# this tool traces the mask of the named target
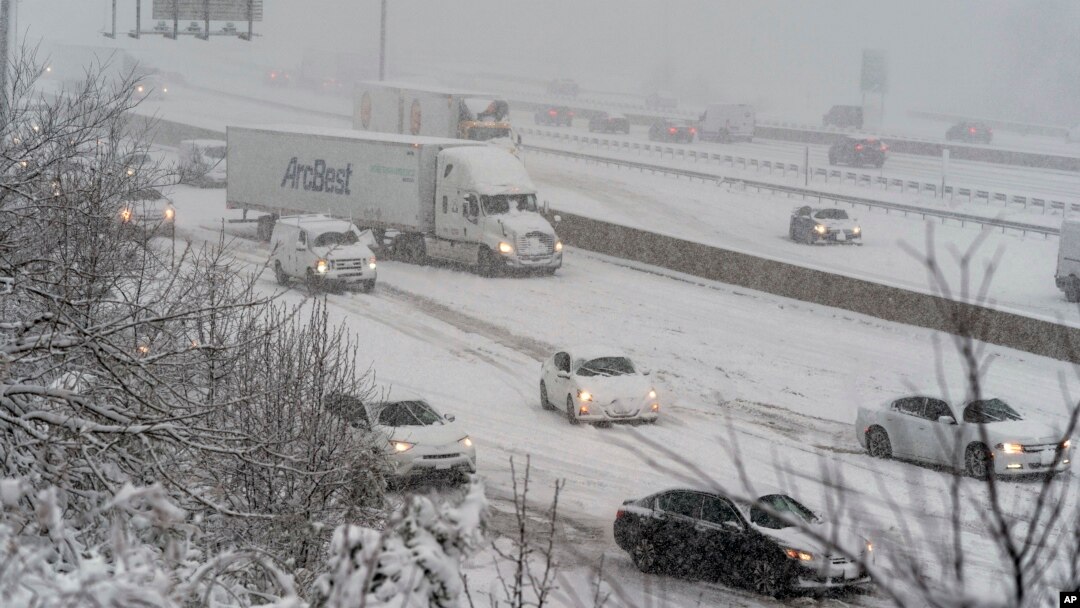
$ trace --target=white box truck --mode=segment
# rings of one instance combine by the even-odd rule
[[[752,105],[744,104],[709,104],[700,118],[698,128],[698,138],[702,141],[730,142],[737,141],[752,141],[756,124],[756,113]]]
[[[465,264],[488,276],[506,269],[531,270],[552,274],[562,265],[562,245],[548,221],[538,213],[536,190],[522,164],[509,153],[496,147],[470,141],[304,127],[228,128],[227,132],[228,144],[227,208],[262,211],[270,215],[259,219],[259,236],[268,239],[278,216],[318,213],[349,220],[362,229],[372,229],[386,255],[418,263],[430,258]]]
[[[1080,302],[1080,219],[1065,219],[1061,225],[1059,241],[1059,248],[1055,280],[1057,287],[1064,292],[1067,302]]]
[[[489,142],[507,149],[516,155],[518,139],[511,126],[508,102],[491,95],[397,83],[371,82],[358,84],[355,89],[353,127],[358,130],[383,133],[404,134]]]

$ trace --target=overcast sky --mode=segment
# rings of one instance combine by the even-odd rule
[[[1074,124],[1080,120],[1080,4],[1074,0],[906,0],[900,1],[828,0],[390,0],[390,72],[418,62],[470,64],[483,71],[543,79],[575,77],[583,88],[642,93],[657,87],[671,89],[686,101],[750,101],[766,112],[821,114],[833,103],[858,103],[861,49],[883,49],[888,53],[890,70],[888,109],[921,108],[1047,123]],[[305,46],[374,54],[378,46],[378,0],[265,0],[265,22],[255,27],[264,36],[252,45],[230,40],[168,42],[177,54],[214,47],[227,56],[286,67],[297,64]],[[107,44],[98,34],[106,24],[111,0],[20,0],[20,29],[32,35],[85,43]],[[118,0],[121,31],[133,28],[135,0]],[[144,0],[144,27],[150,27],[149,0]]]

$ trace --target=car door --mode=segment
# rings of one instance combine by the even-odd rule
[[[894,455],[910,458],[919,458],[914,443],[921,426],[925,427],[926,420],[922,416],[924,399],[920,397],[906,397],[894,401],[886,413],[886,419],[888,423],[886,427]]]
[[[733,562],[743,559],[741,548],[743,543],[744,525],[734,506],[728,499],[718,496],[707,494],[703,496],[700,519],[694,524],[697,535],[694,552],[701,556],[701,564],[705,570],[700,573],[711,578],[732,573],[734,568]]]
[[[652,540],[667,566],[666,570],[675,573],[689,573],[699,562],[699,556],[694,552],[699,546],[696,525],[699,519],[702,502],[702,494],[693,491],[677,490],[660,495],[657,499],[657,505]]]
[[[570,353],[566,351],[560,351],[555,354],[552,359],[552,371],[549,384],[549,398],[556,407],[562,407],[565,403],[566,396],[572,394],[574,389],[572,381],[571,366],[572,359]]]
[[[958,439],[956,419],[948,404],[944,401],[934,398],[925,398],[924,412],[926,431],[920,432],[917,438],[918,444],[918,451],[925,456],[928,461],[937,464],[950,465],[955,461],[953,457]],[[948,421],[942,422],[941,418],[948,418]]]

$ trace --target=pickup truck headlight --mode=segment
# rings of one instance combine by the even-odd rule
[[[563,249],[563,244],[560,239],[560,241],[556,241],[555,245],[554,246],[554,251],[557,252],[561,252]]]
[[[500,242],[498,245],[498,251],[502,254],[513,254],[514,250],[513,246],[509,243],[505,242]]]
[[[317,272],[321,274],[325,274],[330,268],[330,264],[327,260],[323,259],[319,259],[316,263],[315,268]]]
[[[376,262],[376,258],[377,257],[373,256],[369,258],[369,262],[368,264],[370,269],[374,270],[377,266]]]
[[[859,226],[855,226],[852,230],[853,234],[860,234],[861,232],[861,227]]]

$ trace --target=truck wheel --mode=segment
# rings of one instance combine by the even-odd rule
[[[422,265],[426,260],[426,252],[423,237],[417,236],[411,236],[405,243],[403,247],[405,260],[411,263]]]
[[[289,278],[283,269],[280,260],[275,260],[274,268],[274,272],[277,283],[282,286],[288,286],[289,282]]]
[[[492,277],[496,276],[498,270],[497,261],[493,252],[486,247],[482,247],[479,252],[478,257],[478,263],[477,272],[480,276],[487,277]]]
[[[276,216],[272,215],[263,215],[257,221],[257,238],[264,242],[270,242],[274,225],[276,221]]]
[[[1066,300],[1071,303],[1080,302],[1080,281],[1075,277],[1070,277],[1069,280],[1064,289]]]
[[[376,281],[374,280],[369,280],[361,283],[359,290],[363,293],[371,293],[374,289]]]

